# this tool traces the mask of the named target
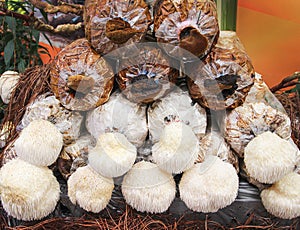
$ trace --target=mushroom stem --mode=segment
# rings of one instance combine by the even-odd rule
[[[86,94],[90,92],[93,88],[95,84],[95,80],[91,77],[82,75],[73,75],[68,78],[67,86],[71,89],[81,93]]]

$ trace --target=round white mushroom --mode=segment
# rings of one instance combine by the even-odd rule
[[[159,142],[153,145],[152,150],[153,161],[158,164],[159,167],[168,172],[177,174],[182,172],[192,167],[194,163],[198,156],[200,150],[198,138],[197,138],[192,130],[192,128],[188,126],[181,122],[173,121],[166,125],[160,138]]]
[[[110,97],[108,102],[100,106],[88,113],[86,120],[86,128],[92,135],[96,140],[102,134],[108,131],[115,131],[124,134],[128,140],[137,147],[140,147],[144,142],[147,136],[148,132],[146,117],[146,106],[130,102],[123,95],[118,92],[114,92]]]
[[[224,162],[216,156],[208,155],[203,163],[199,163],[195,164],[192,168],[184,173],[179,184],[180,197],[189,208],[194,211],[207,213],[210,212],[217,212],[218,210],[227,206],[234,202],[238,192],[239,182],[238,176],[234,168],[231,164]]]
[[[202,137],[205,133],[207,124],[206,111],[198,103],[193,104],[188,92],[178,89],[171,92],[166,96],[155,102],[154,102],[148,110],[148,119],[150,139],[154,143],[158,142],[162,133],[163,129],[165,125],[165,120],[170,116],[177,117],[186,124],[190,126],[198,138]]]
[[[105,133],[100,135],[97,141],[95,148],[91,149],[89,153],[88,160],[89,163],[94,170],[106,177],[119,177],[125,173],[131,168],[135,161],[137,155],[137,151],[136,147],[129,142],[123,134],[119,133]]]
[[[261,195],[262,202],[267,211],[273,215],[280,218],[285,219],[290,219],[295,218],[300,216],[300,174],[293,172],[288,174],[274,184],[269,188],[262,191],[260,197]]]
[[[18,156],[23,160],[35,165],[42,166],[48,166],[54,163],[58,157],[62,148],[63,144],[63,136],[59,131],[51,122],[44,120],[34,120],[25,128],[24,128],[15,142],[15,150]]]
[[[141,162],[136,163],[132,168],[125,176],[122,183],[122,193],[127,203],[138,211],[143,212],[156,213],[160,213],[164,212],[168,209],[175,197],[176,191],[176,187],[175,182],[171,174],[168,173],[159,169],[157,165],[153,163],[144,161],[139,161]]]
[[[19,72],[11,71],[6,71],[1,75],[0,80],[0,94],[2,101],[6,104],[8,104],[10,100],[11,96],[12,93],[18,82],[20,77],[18,73]]]
[[[74,204],[78,204],[82,208],[87,211],[97,213],[104,209],[110,201],[114,187],[114,183],[112,178],[106,178],[102,176],[95,171],[88,165],[83,167],[78,168],[69,178],[67,183],[68,185],[68,194],[70,201]]]
[[[42,119],[47,120],[54,124],[59,130],[63,135],[65,144],[69,144],[75,140],[77,140],[80,135],[80,131],[83,118],[83,116],[78,112],[68,110],[61,105],[58,99],[46,92],[46,94],[41,95],[33,102],[27,107],[24,115],[20,123],[16,129],[21,130],[26,127],[34,120]]]
[[[8,214],[15,218],[26,221],[37,220],[44,218],[54,210],[59,199],[60,193],[59,183],[54,176],[51,170],[46,167],[36,166],[17,158],[6,163],[0,170],[0,186],[1,200],[3,207]]]
[[[245,148],[244,159],[245,164],[248,174],[256,180],[262,183],[266,183],[271,184],[279,180],[280,178],[294,170],[296,163],[296,159],[298,151],[291,143],[289,140],[284,140],[274,133],[268,131],[259,135],[251,140]]]

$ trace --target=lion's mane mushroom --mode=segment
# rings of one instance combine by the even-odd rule
[[[51,170],[46,167],[36,166],[17,158],[6,163],[0,170],[0,188],[1,200],[3,207],[7,213],[15,218],[26,221],[37,220],[44,218],[54,210],[59,198],[60,191],[59,184]]]
[[[218,210],[227,206],[234,202],[238,192],[239,182],[238,176],[234,168],[231,164],[224,162],[216,156],[208,155],[203,163],[199,163],[195,164],[192,168],[184,173],[179,184],[180,197],[189,208],[194,211],[199,212],[217,212]]]
[[[169,116],[177,117],[186,124],[190,126],[197,137],[200,138],[204,136],[206,129],[207,125],[207,121],[206,112],[198,103],[193,104],[191,99],[188,94],[188,92],[178,89],[171,92],[167,95],[159,100],[154,102],[147,110],[148,117],[149,133],[151,141],[154,143],[158,142],[162,133],[163,129],[165,125],[165,119]]]
[[[262,183],[266,183],[271,184],[279,180],[280,178],[294,170],[296,164],[296,160],[298,149],[290,143],[290,141],[282,139],[276,134],[268,131],[257,136],[250,141],[245,148],[244,155],[244,160],[247,171],[251,177],[258,181]]]
[[[198,139],[193,132],[191,127],[187,126],[182,122],[175,120],[166,125],[160,138],[159,142],[153,145],[152,150],[153,161],[158,164],[159,167],[168,172],[177,174],[182,172],[192,167],[194,163],[198,156],[200,150],[199,147],[199,143]]]
[[[63,137],[57,128],[53,124],[48,121],[44,120],[34,120],[25,128],[24,128],[15,142],[14,147],[17,154],[21,159],[35,165],[40,166],[48,166],[54,163],[57,159],[59,155],[63,145]]]
[[[0,94],[2,101],[6,104],[8,104],[10,100],[12,92],[16,86],[18,82],[20,77],[18,73],[14,71],[6,71],[1,75],[0,80]]]
[[[104,209],[110,201],[114,187],[114,183],[112,178],[106,178],[102,176],[95,171],[88,165],[83,167],[78,168],[69,178],[67,182],[68,188],[68,194],[70,201],[74,204],[78,204],[82,208],[87,211],[97,213]]]
[[[74,41],[62,49],[56,56],[52,63],[51,74],[51,88],[55,95],[64,107],[71,110],[87,111],[96,107],[106,102],[109,98],[109,96],[113,87],[113,72],[107,61],[94,51],[86,39],[82,38]]]
[[[88,112],[86,120],[86,127],[93,137],[97,139],[102,134],[108,131],[115,131],[124,134],[129,141],[137,147],[140,147],[144,142],[148,134],[148,131],[146,115],[146,106],[139,104],[133,103],[128,100],[119,92],[114,92],[110,97],[109,101],[106,103],[89,112]]]
[[[160,169],[156,164],[149,162],[144,161],[140,161],[134,165],[130,171],[125,175],[122,184],[122,193],[127,203],[138,211],[142,212],[157,213],[161,213],[167,210],[171,204],[175,197],[176,191],[176,187],[175,182],[172,175]]]
[[[88,160],[90,166],[96,171],[102,175],[106,177],[119,177],[125,173],[131,168],[135,161],[137,155],[137,151],[136,147],[129,142],[123,134],[117,133],[106,133],[101,135],[100,135],[97,141],[95,148],[91,149],[89,153]]]
[[[269,188],[263,190],[260,195],[264,206],[268,212],[277,217],[285,219],[290,219],[295,218],[300,216],[300,174],[293,172],[286,175],[274,184]]]
[[[275,132],[279,136],[284,139],[289,139],[291,135],[291,123],[289,117],[284,113],[264,103],[260,102],[256,103],[245,104],[234,109],[229,112],[225,119],[224,126],[224,137],[231,147],[240,157],[244,157],[244,149],[247,144],[256,136],[264,132],[268,131]]]

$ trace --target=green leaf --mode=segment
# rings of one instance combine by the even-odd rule
[[[20,59],[18,65],[18,71],[19,73],[23,73],[24,72],[26,67],[26,63],[24,59]]]
[[[36,43],[39,43],[40,33],[39,31],[33,29],[32,32],[32,34],[34,38]]]
[[[16,19],[12,17],[7,16],[6,15],[5,20],[7,24],[9,29],[12,30],[13,33],[15,33],[16,29]]]
[[[14,45],[14,40],[10,40],[6,45],[4,49],[4,55],[5,65],[9,65],[10,62],[13,56],[15,46]]]

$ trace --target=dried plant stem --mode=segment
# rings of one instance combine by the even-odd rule
[[[82,15],[83,13],[83,6],[78,4],[72,4],[61,2],[58,3],[61,5],[55,6],[50,4],[45,1],[37,0],[29,0],[30,3],[39,9],[44,11],[47,13],[55,13],[59,12],[67,14],[68,13],[72,13],[78,15]]]

